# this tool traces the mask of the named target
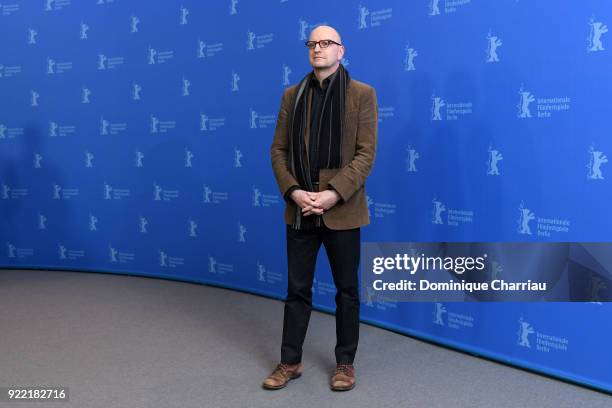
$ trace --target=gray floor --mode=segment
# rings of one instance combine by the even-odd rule
[[[283,309],[283,302],[244,293],[196,284],[109,274],[45,271],[0,271],[0,386],[64,386],[70,389],[70,403],[0,403],[1,407],[55,406],[86,407],[331,407],[487,407],[611,407],[612,396],[453,351],[368,325],[362,325],[358,355],[355,364],[358,384],[353,391],[335,394],[328,387],[328,379],[334,367],[334,316],[313,312],[304,350],[305,373],[281,391],[267,391],[260,388],[261,382],[278,361]]]

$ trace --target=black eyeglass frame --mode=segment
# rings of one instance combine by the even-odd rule
[[[339,46],[343,46],[343,45],[334,41],[330,39],[322,39],[324,40],[314,41],[306,41],[305,44],[306,45],[308,49],[315,49],[317,44],[319,44],[319,47],[323,49],[328,48],[331,44],[335,44]],[[322,46],[322,42],[326,41],[330,43],[326,46]],[[309,45],[311,43],[312,47]]]

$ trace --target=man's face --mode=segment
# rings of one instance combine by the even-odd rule
[[[331,44],[326,48],[321,48],[319,43],[317,44],[314,49],[308,49],[309,55],[309,61],[312,67],[316,69],[322,69],[331,68],[341,60],[344,54],[344,47],[335,44]],[[339,36],[334,30],[328,29],[325,27],[319,27],[312,32],[308,41],[331,40],[341,44]]]

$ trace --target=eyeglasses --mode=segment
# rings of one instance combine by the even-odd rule
[[[316,44],[319,44],[320,48],[328,48],[331,44],[335,44],[339,46],[343,45],[332,40],[326,39],[325,40],[315,41],[306,41],[305,44],[309,49],[314,49],[316,48]]]

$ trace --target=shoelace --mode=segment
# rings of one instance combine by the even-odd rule
[[[348,376],[352,376],[353,374],[353,366],[349,364],[338,364],[336,368],[336,373],[342,373]]]
[[[279,363],[274,371],[274,373],[281,372],[283,376],[286,376],[287,374],[288,369],[289,365],[287,364]]]

